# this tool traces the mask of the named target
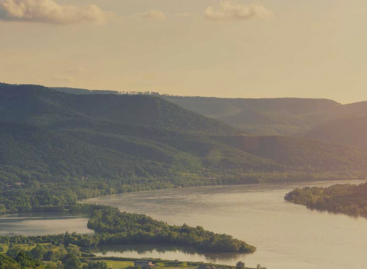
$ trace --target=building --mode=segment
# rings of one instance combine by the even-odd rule
[[[134,267],[149,268],[155,267],[155,266],[151,261],[147,261],[139,260],[138,261],[134,261]]]

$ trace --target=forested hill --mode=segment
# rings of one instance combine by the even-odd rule
[[[340,107],[342,105],[332,100],[324,99],[291,98],[265,98],[261,99],[241,98],[221,98],[199,97],[181,97],[169,96],[165,98],[184,107],[189,107],[193,110],[205,115],[220,116],[228,116],[228,114],[234,114],[233,112],[239,112],[245,109],[254,109],[264,111],[285,111],[292,114],[303,114],[332,109]]]
[[[293,180],[335,179],[355,177],[364,177],[367,173],[367,150],[301,138],[277,137],[252,137],[244,136],[236,129],[218,121],[189,111],[161,98],[150,96],[96,95],[92,94],[82,95],[63,93],[41,86],[0,84],[0,213],[36,210],[44,210],[50,206],[57,210],[75,203],[76,199],[121,192],[187,186],[226,184],[237,184]]]
[[[249,99],[243,98],[224,98],[202,97],[185,97],[161,95],[161,97],[184,108],[221,121],[241,130],[248,134],[267,135],[284,135],[301,136],[319,126],[330,121],[348,117],[352,117],[356,118],[367,117],[367,102],[362,102],[343,105],[332,100],[324,99],[290,98]],[[81,89],[65,88],[54,88],[59,91],[77,94],[88,95],[98,93],[109,93],[117,95],[119,92],[107,91],[97,91]],[[340,142],[337,139],[329,141]],[[153,93],[154,96],[160,96],[156,93]],[[319,139],[316,135],[314,138]]]
[[[136,158],[77,140],[69,136],[64,135],[31,125],[8,123],[0,122],[0,175],[1,183],[6,184],[14,184],[14,180],[29,184],[32,180],[42,182],[63,182],[74,179],[80,179],[84,176],[94,178],[104,178],[112,180],[135,177],[152,176],[158,177],[168,175],[170,166],[160,163]]]
[[[98,118],[116,122],[125,123],[143,126],[149,126],[186,133],[219,134],[225,134],[229,135],[242,132],[219,121],[207,118],[199,114],[180,107],[159,97],[147,96],[108,95],[104,94],[82,95],[78,95],[62,93],[42,86],[28,85],[16,85],[0,84],[0,118],[4,121],[28,122],[40,125],[46,125],[65,121],[69,120]]]
[[[236,99],[195,97],[164,97],[171,101],[186,108],[210,117],[215,118],[249,133],[264,135],[300,135],[323,123],[336,119],[344,117],[367,117],[367,102],[362,102],[344,105],[331,100],[323,99],[282,98],[268,99],[246,99],[240,98]]]
[[[346,118],[342,118],[333,120],[316,127],[309,131],[303,136],[310,138],[332,142],[342,144],[347,144],[356,146],[364,148],[367,148],[367,117],[359,118],[353,118],[350,117]]]
[[[335,144],[309,139],[295,137],[275,136],[238,136],[236,137],[217,137],[216,139],[221,142],[236,148],[263,158],[269,159],[297,170],[301,167],[301,171],[333,171],[364,170],[366,163],[366,150],[361,148],[353,147],[346,145]]]

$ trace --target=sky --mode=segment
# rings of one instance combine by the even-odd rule
[[[19,84],[41,84],[47,86],[57,86],[124,91],[156,91],[173,95],[254,98],[295,97],[332,99],[342,103],[348,103],[367,100],[367,0],[242,0],[232,1],[222,0],[7,0],[0,0],[0,82]]]

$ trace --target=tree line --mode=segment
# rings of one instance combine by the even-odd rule
[[[285,196],[285,200],[298,204],[304,205],[311,209],[323,210],[335,213],[341,213],[353,216],[358,216],[367,217],[367,183],[358,185],[340,184],[325,188],[317,187],[309,187],[301,189],[296,189]]]

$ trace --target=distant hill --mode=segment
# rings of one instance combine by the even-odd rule
[[[62,138],[77,147],[90,147],[103,149],[106,156],[112,152],[129,163],[133,159],[140,159],[147,165],[153,162],[160,167],[164,167],[172,171],[187,171],[199,177],[208,174],[224,173],[239,176],[244,173],[293,171],[324,172],[363,170],[367,159],[365,150],[300,138],[280,137],[259,137],[245,136],[238,130],[218,121],[187,110],[159,97],[140,95],[67,94],[41,86],[0,84],[0,116],[3,122],[40,126],[45,130],[50,130],[49,137],[62,134]],[[265,99],[256,101],[259,107],[278,108],[285,104],[289,104],[283,108],[296,113],[302,113],[310,109],[302,102],[311,103],[315,110],[321,109],[323,101],[307,100],[298,100],[300,106],[294,106],[293,100],[278,100],[274,103]],[[232,102],[238,106],[248,105],[249,99],[242,102]],[[331,106],[339,106],[333,102],[324,101]],[[296,120],[290,117],[289,120],[296,124]],[[31,143],[29,147],[36,146]],[[80,172],[79,176],[85,173]],[[80,145],[75,145],[79,141]]]
[[[210,117],[215,118],[240,129],[247,133],[265,135],[295,135],[306,131],[323,121],[325,117],[329,119],[329,115],[323,115],[328,111],[338,110],[342,105],[331,100],[321,99],[282,98],[268,99],[251,99],[239,98],[235,99],[227,98],[186,97],[185,97],[164,97],[167,99],[181,106]]]
[[[42,174],[62,176],[76,175],[68,165],[52,174],[48,169],[42,171],[42,167],[53,167],[47,161],[52,160],[52,152],[43,151],[42,139],[26,140],[25,148],[35,148],[41,150],[29,155],[34,156],[51,156],[46,161],[38,158],[31,158],[27,162],[27,157],[22,158],[14,154],[21,151],[16,145],[22,145],[27,137],[34,137],[29,128],[39,128],[36,133],[44,132],[41,137],[45,138],[49,136],[52,141],[66,141],[71,145],[65,148],[78,148],[98,149],[102,150],[99,156],[106,156],[106,160],[110,159],[111,152],[117,155],[116,159],[124,165],[141,160],[145,166],[153,162],[155,166],[168,168],[163,176],[186,172],[195,177],[204,177],[209,174],[228,171],[228,173],[238,174],[255,171],[280,171],[285,169],[281,166],[272,161],[240,151],[211,139],[211,135],[233,135],[241,132],[223,123],[186,110],[163,99],[157,97],[143,96],[87,95],[77,95],[62,93],[41,86],[27,85],[16,86],[4,84],[0,84],[0,116],[3,123],[3,132],[16,128],[20,134],[25,133],[20,141],[11,147],[5,137],[3,141],[3,156],[16,156],[12,159],[17,170],[22,163],[27,164],[33,160],[38,164]],[[85,175],[83,163],[76,161],[77,155],[66,155],[66,160],[73,160],[69,165],[80,167],[78,176]],[[110,167],[107,171],[113,174],[120,169]],[[51,143],[45,150],[52,149],[55,144]],[[95,169],[90,175],[99,175]],[[4,124],[17,124],[11,128]],[[88,154],[92,160],[96,158],[92,154]],[[3,164],[11,166],[11,160]],[[148,171],[146,175],[155,176]],[[95,166],[96,170],[101,170],[99,166]],[[132,172],[133,177],[140,176]],[[23,160],[19,164],[15,160]],[[13,141],[13,136],[7,136]],[[56,139],[60,133],[64,134]],[[87,149],[82,152],[88,153]]]
[[[289,98],[257,99],[235,98],[192,97],[183,97],[162,95],[161,97],[191,111],[219,120],[241,130],[247,134],[300,136],[318,126],[329,121],[341,118],[350,117],[367,117],[367,102],[362,102],[344,105],[331,100],[325,99]],[[118,92],[110,91],[97,91],[83,89],[65,88],[53,88],[59,91],[81,95],[101,93],[119,94]],[[152,96],[160,96],[156,92]],[[145,94],[141,93],[143,97]]]
[[[263,111],[284,111],[293,114],[303,114],[332,109],[340,106],[340,104],[334,101],[325,99],[288,98],[258,99],[234,98],[221,98],[199,97],[179,97],[169,96],[164,98],[166,98],[177,104],[179,104],[184,107],[188,104],[192,104],[192,108],[199,106],[202,112],[206,109],[205,115],[210,111],[219,111],[215,108],[220,104],[226,104],[236,108],[241,111],[244,109],[255,109]],[[224,113],[213,113],[213,115],[220,116],[224,116]]]
[[[323,99],[282,98],[268,99],[223,98],[199,97],[182,97],[161,95],[161,97],[182,107],[201,114],[211,118],[217,119],[239,129],[249,134],[272,135],[296,135],[301,134],[307,131],[321,123],[334,118],[336,113],[341,113],[342,105],[331,100]],[[82,89],[66,88],[53,88],[59,91],[77,94],[94,94],[104,91],[94,91]],[[117,95],[119,93],[108,91]]]
[[[340,144],[347,144],[365,148],[367,148],[367,117],[359,118],[341,118],[330,121],[316,127],[309,131],[305,133],[305,137],[321,140],[328,141]]]
[[[331,100],[323,99],[282,98],[266,99],[246,99],[240,98],[236,99],[224,98],[190,97],[172,97],[170,96],[165,98],[181,106],[210,117],[215,118],[240,129],[249,134],[272,135],[300,135],[311,130],[319,125],[341,117],[367,117],[367,102],[362,102],[344,105]],[[331,141],[338,142],[337,140],[329,140]]]
[[[366,163],[366,150],[360,148],[343,145],[335,144],[308,139],[295,137],[275,136],[240,136],[235,138],[223,137],[216,138],[222,142],[236,148],[263,158],[269,159],[297,170],[302,167],[301,171],[346,171],[352,169],[363,170]]]
[[[344,105],[331,100],[325,99],[289,98],[257,99],[235,98],[192,97],[183,97],[162,95],[161,97],[184,108],[221,121],[241,130],[247,134],[300,136],[318,126],[329,121],[343,117],[367,117],[367,102],[362,102]],[[109,91],[97,91],[83,89],[65,88],[53,88],[59,91],[70,93],[88,95],[99,93],[109,93],[117,95],[119,92]],[[153,96],[160,96],[154,92]],[[141,97],[146,96],[145,94],[141,93]]]
[[[160,97],[144,95],[90,94],[70,94],[41,86],[0,84],[0,205],[7,212],[30,211],[33,207],[43,211],[44,206],[56,209],[74,203],[77,199],[112,193],[173,187],[267,182],[274,181],[327,179],[361,177],[367,176],[367,150],[347,145],[340,145],[304,138],[280,136],[245,136],[242,131],[225,123],[186,109]],[[298,124],[297,117],[303,117],[307,107],[302,107],[301,102],[298,107],[288,104],[287,108],[288,118],[277,119],[280,123],[294,126]],[[266,110],[267,105],[275,109],[282,105],[258,102],[263,127],[274,121],[276,113]],[[312,117],[319,118],[317,110],[322,108],[319,102],[310,101],[315,111]],[[352,109],[363,112],[363,105]],[[325,101],[332,107],[339,104]]]
[[[118,94],[120,93],[116,91],[102,90],[92,90],[76,88],[60,87],[55,87],[51,89],[53,89],[58,91],[61,92],[72,94]]]
[[[143,126],[149,126],[182,132],[193,133],[220,134],[238,134],[242,132],[219,121],[207,118],[199,114],[182,108],[159,97],[147,96],[105,95],[78,95],[62,93],[42,86],[28,85],[16,85],[0,84],[0,118],[4,121],[28,122],[36,124],[45,125],[60,122],[67,120],[98,118],[122,123],[126,123]]]

